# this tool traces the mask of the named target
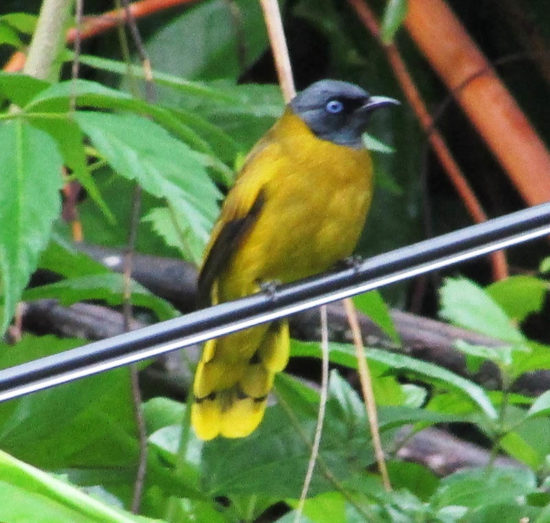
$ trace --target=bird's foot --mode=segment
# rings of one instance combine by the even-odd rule
[[[361,265],[364,260],[360,255],[352,255],[350,256],[338,261],[333,267],[333,270],[336,271],[348,269],[352,269],[358,271]]]
[[[269,281],[264,281],[258,282],[260,288],[263,293],[267,295],[267,297],[273,301],[277,300],[277,286],[281,285],[281,281],[277,280],[271,280]]]

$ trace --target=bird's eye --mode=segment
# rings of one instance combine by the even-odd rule
[[[342,112],[344,108],[344,105],[340,100],[334,99],[327,102],[326,107],[326,111],[330,113],[335,114]]]

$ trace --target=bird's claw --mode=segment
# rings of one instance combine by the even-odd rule
[[[334,269],[335,270],[353,269],[354,271],[358,271],[364,259],[359,255],[351,255],[339,261],[335,264]]]
[[[266,281],[259,282],[259,286],[262,292],[267,295],[268,298],[275,301],[277,297],[277,287],[282,283],[278,280],[272,280]]]

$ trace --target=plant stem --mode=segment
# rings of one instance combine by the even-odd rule
[[[23,71],[26,74],[39,79],[52,80],[56,79],[58,75],[58,66],[55,70],[53,66],[65,41],[65,30],[68,24],[73,3],[73,0],[44,0],[40,12],[36,29],[31,42],[26,62]]]

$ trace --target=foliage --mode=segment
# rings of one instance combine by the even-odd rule
[[[6,332],[19,301],[53,298],[66,305],[90,299],[112,306],[122,305],[122,277],[73,248],[62,214],[61,187],[76,180],[86,192],[77,208],[87,242],[123,247],[128,239],[130,204],[136,182],[143,189],[142,214],[138,229],[138,250],[199,262],[222,197],[250,146],[263,134],[283,109],[277,86],[239,81],[266,51],[267,41],[257,0],[235,0],[242,26],[227,25],[227,2],[206,0],[156,25],[146,43],[152,58],[157,97],[154,103],[143,100],[143,71],[112,54],[79,56],[87,79],[47,82],[23,75],[0,72],[0,332]],[[330,343],[331,372],[327,410],[318,462],[303,513],[303,521],[488,521],[548,520],[548,456],[550,452],[550,393],[534,398],[512,391],[515,383],[532,371],[550,369],[550,346],[528,336],[522,324],[544,308],[549,282],[536,276],[516,276],[485,287],[463,277],[447,279],[440,290],[441,315],[446,321],[496,339],[497,347],[456,342],[472,375],[465,377],[397,350],[367,350],[379,412],[380,429],[394,491],[385,492],[376,473],[363,401],[345,377],[358,367],[353,347],[342,343]],[[293,520],[309,459],[319,403],[318,390],[285,373],[276,377],[277,404],[269,407],[260,429],[244,440],[197,441],[189,427],[189,413],[185,403],[158,396],[143,402],[148,448],[146,481],[140,516],[129,513],[139,447],[127,369],[120,369],[0,404],[0,521],[68,521],[214,521]],[[420,211],[418,174],[423,140],[409,114],[402,112],[390,120],[373,122],[373,135],[365,138],[370,148],[382,153],[375,156],[380,190],[361,252],[382,251],[419,235]],[[362,29],[331,0],[290,2],[293,16],[309,23],[330,42],[330,73],[363,83],[370,75],[373,93],[396,89],[381,55],[364,48]],[[457,422],[488,441],[492,459],[501,453],[517,459],[519,466],[507,468],[487,467],[461,471],[441,478],[422,465],[401,461],[397,454],[403,426],[415,432],[440,423],[452,428]],[[81,345],[85,340],[26,334],[17,344],[0,343],[0,369]],[[0,17],[0,46],[21,48],[35,28],[36,17],[26,13],[11,13]],[[399,346],[399,336],[382,296],[375,292],[356,298],[356,304]],[[160,321],[177,315],[174,306],[133,281],[131,301]],[[388,42],[398,37],[408,2],[391,0],[384,11],[383,38]],[[473,381],[474,373],[489,362],[498,368],[502,386],[496,391]],[[292,340],[292,356],[311,362],[321,357],[319,343]],[[28,286],[37,268],[56,274],[57,281]],[[70,63],[75,55],[65,50],[62,58]],[[548,258],[541,263],[540,272],[548,271]],[[402,291],[393,295],[396,303],[404,300]]]

